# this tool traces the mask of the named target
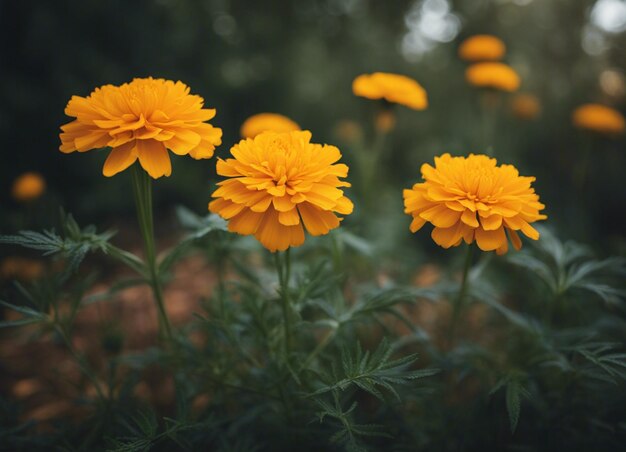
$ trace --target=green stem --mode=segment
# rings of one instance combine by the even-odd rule
[[[373,206],[374,204],[373,194],[375,193],[375,187],[379,185],[374,183],[377,168],[385,147],[386,140],[388,133],[375,127],[375,135],[372,147],[368,152],[363,152],[361,155],[362,177],[362,186],[365,202],[368,208]]]
[[[281,262],[279,251],[275,253],[275,261],[280,285],[281,305],[283,317],[285,352],[287,357],[289,357],[291,346],[291,328],[289,312],[290,307],[289,288],[288,289],[291,269],[290,256],[290,247],[283,253],[284,261]]]
[[[498,116],[501,100],[501,95],[497,92],[489,91],[482,94],[482,102],[483,142],[484,151],[487,155],[492,156],[494,155],[495,141],[495,135]]]
[[[453,343],[460,314],[464,307],[466,295],[468,290],[468,279],[469,271],[473,259],[474,249],[474,245],[468,245],[467,247],[464,265],[462,275],[461,283],[458,295],[453,305],[453,310],[450,337]]]
[[[306,369],[311,362],[325,349],[334,337],[337,331],[337,328],[334,328],[328,332],[325,336],[318,344],[315,349],[311,352],[300,367],[298,373],[299,373]]]
[[[154,235],[152,201],[152,184],[150,176],[137,164],[134,164],[132,170],[133,189],[137,211],[138,220],[144,243],[144,249],[146,257],[146,264],[148,268],[148,277],[156,303],[159,321],[160,331],[167,341],[171,341],[172,337],[172,331],[165,307],[162,288],[156,260],[156,253]]]

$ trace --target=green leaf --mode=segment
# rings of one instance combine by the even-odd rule
[[[67,259],[67,266],[64,274],[68,275],[74,273],[88,252],[98,250],[107,253],[108,242],[115,232],[111,231],[97,234],[94,226],[89,226],[81,230],[72,216],[68,215],[65,219],[63,226],[64,233],[62,237],[53,230],[46,230],[42,232],[28,231],[21,231],[14,235],[6,235],[0,236],[0,243],[20,246],[41,251],[46,255],[58,254]]]
[[[520,372],[514,371],[506,375],[500,380],[496,384],[490,392],[490,395],[505,387],[505,397],[506,407],[510,425],[511,432],[514,433],[518,424],[520,416],[522,399],[529,398],[531,393],[525,388],[524,383],[526,380],[526,376]]]
[[[400,398],[395,386],[405,385],[413,380],[433,375],[440,371],[436,369],[409,370],[410,365],[417,360],[417,355],[410,355],[396,359],[391,359],[392,349],[387,340],[383,339],[376,350],[372,353],[363,350],[359,342],[354,350],[342,349],[341,356],[341,375],[335,369],[331,376],[326,376],[324,384],[308,396],[314,396],[337,390],[344,391],[350,387],[357,387],[382,400],[384,396],[379,389],[384,389],[393,394],[398,400]]]
[[[18,306],[8,303],[4,301],[0,300],[0,304],[6,307],[23,315],[24,318],[11,321],[4,321],[0,322],[0,328],[17,327],[29,324],[47,322],[49,319],[48,315],[25,306]]]

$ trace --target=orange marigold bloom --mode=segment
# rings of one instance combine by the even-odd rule
[[[494,62],[474,63],[466,69],[465,76],[468,83],[474,86],[484,88],[491,88],[504,91],[513,92],[519,89],[520,83],[520,79],[517,73],[509,66],[503,63]]]
[[[541,105],[539,99],[534,95],[526,93],[521,93],[514,96],[511,100],[510,108],[513,114],[516,117],[523,120],[531,120],[537,117],[541,111]]]
[[[517,231],[521,231],[528,237],[535,240],[539,239],[539,233],[530,223],[548,218],[538,212],[546,207],[539,202],[539,197],[531,186],[535,177],[522,177],[513,165],[497,165],[496,159],[483,155],[472,154],[468,157],[453,157],[447,153],[435,158],[435,168],[428,164],[422,165],[421,171],[424,182],[416,184],[411,188],[403,191],[405,212],[414,218],[409,229],[415,233],[428,221],[434,226],[431,236],[436,243],[445,248],[459,245],[463,241],[469,244],[475,241],[480,249],[484,251],[496,250],[499,255],[508,251],[507,233],[515,249],[520,250],[522,243]]]
[[[217,163],[217,173],[228,178],[217,185],[221,186],[211,195],[215,199],[209,203],[209,210],[229,221],[229,230],[244,235],[254,235],[269,251],[285,250],[290,247],[302,245],[305,239],[303,225],[312,236],[322,235],[339,226],[341,219],[336,214],[350,215],[354,205],[344,194],[341,187],[349,187],[350,183],[340,180],[348,175],[348,165],[335,163],[342,157],[340,151],[335,146],[310,143],[311,135],[310,131],[294,131],[282,133],[265,132],[252,139],[242,140],[231,148],[232,158],[225,160],[219,159]]]
[[[388,73],[377,72],[372,74],[362,74],[355,78],[352,85],[353,93],[358,96],[370,99],[383,99],[393,103],[397,103],[416,110],[423,110],[427,108],[428,104],[426,90],[416,81],[403,75]]]
[[[461,59],[472,62],[483,61],[491,61],[500,60],[504,55],[506,51],[506,47],[503,41],[494,36],[485,34],[471,36],[463,41],[459,47],[458,52]]]
[[[106,85],[96,89],[87,97],[73,96],[67,105],[64,113],[77,119],[61,127],[61,151],[65,153],[77,151],[82,152],[96,148],[111,147],[111,151],[104,165],[103,174],[108,177],[123,171],[138,159],[144,170],[154,178],[171,175],[171,164],[167,149],[178,155],[188,155],[196,159],[212,158],[215,147],[221,143],[222,130],[204,122],[215,117],[215,109],[205,109],[203,97],[189,94],[190,88],[185,83],[151,78],[137,78],[120,86]]]
[[[579,107],[573,112],[572,119],[574,125],[579,128],[607,135],[620,135],[624,133],[625,127],[625,121],[624,117],[619,111],[599,104],[586,104]]]
[[[46,183],[43,177],[39,173],[33,172],[28,172],[21,175],[14,180],[11,193],[14,199],[21,202],[27,202],[39,198],[44,192],[46,188]]]
[[[283,132],[287,132],[301,130],[299,125],[288,117],[274,113],[260,113],[255,115],[254,115],[245,120],[240,129],[240,133],[243,138],[254,138],[259,134],[266,131]]]

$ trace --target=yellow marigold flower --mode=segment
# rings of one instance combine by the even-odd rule
[[[499,255],[508,251],[507,233],[515,249],[519,250],[522,244],[517,231],[521,231],[528,237],[535,240],[539,239],[539,233],[530,223],[548,218],[538,212],[546,207],[539,202],[539,197],[531,186],[535,177],[522,177],[513,165],[497,165],[496,159],[483,155],[472,154],[468,157],[453,157],[447,153],[435,158],[435,168],[428,164],[422,165],[421,171],[424,182],[416,184],[411,188],[403,191],[405,212],[414,218],[409,229],[416,233],[427,221],[433,224],[432,238],[439,245],[445,248],[459,245],[463,241],[469,244],[475,241],[480,249],[484,251],[496,250]]]
[[[513,92],[519,89],[520,83],[520,79],[517,73],[509,66],[503,63],[493,62],[471,64],[466,70],[465,75],[467,82],[474,86],[484,88],[491,88],[504,91]]]
[[[483,61],[491,61],[500,60],[504,55],[506,51],[506,47],[503,41],[496,37],[491,35],[482,34],[472,36],[463,41],[459,47],[458,52],[461,59],[472,62]]]
[[[344,194],[341,187],[349,187],[350,183],[340,180],[348,175],[348,165],[335,163],[342,157],[340,151],[335,146],[310,143],[311,135],[310,131],[294,131],[282,133],[265,132],[252,139],[242,140],[231,148],[232,158],[225,160],[219,159],[217,163],[217,173],[228,178],[217,185],[221,186],[211,195],[215,199],[209,203],[209,210],[229,221],[229,230],[244,235],[253,235],[268,249],[272,252],[303,244],[305,238],[303,225],[310,234],[315,236],[322,235],[339,226],[341,219],[336,214],[350,215],[354,205]]]
[[[46,188],[46,183],[43,177],[39,173],[33,172],[26,172],[14,180],[12,187],[12,195],[15,200],[22,202],[27,202],[39,198],[44,192]]]
[[[572,119],[574,125],[579,128],[607,135],[620,135],[624,133],[625,127],[625,121],[624,117],[619,111],[599,104],[586,104],[579,107],[573,112]]]
[[[534,95],[525,93],[521,93],[514,96],[511,100],[510,108],[513,114],[516,117],[523,120],[531,120],[536,118],[541,113],[541,105],[539,99]]]
[[[279,114],[271,113],[261,113],[252,116],[245,120],[240,129],[240,133],[243,138],[254,138],[259,134],[266,131],[283,132],[287,132],[301,130],[299,125],[288,117]]]
[[[189,94],[190,88],[185,83],[151,78],[137,78],[120,86],[106,85],[96,89],[87,97],[73,96],[67,105],[64,113],[77,119],[62,127],[60,150],[65,153],[77,151],[82,152],[96,148],[111,147],[111,151],[104,165],[103,174],[108,177],[123,171],[138,159],[144,170],[154,178],[171,175],[171,164],[167,149],[178,155],[188,155],[196,159],[212,158],[215,147],[221,143],[222,130],[204,122],[215,117],[215,109],[203,109],[204,101],[202,97]]]
[[[422,110],[427,108],[428,104],[426,92],[420,84],[412,79],[403,75],[388,73],[377,72],[372,74],[362,74],[355,78],[352,85],[353,93],[357,96],[364,97],[370,99],[384,99],[390,102],[400,104],[416,110]]]

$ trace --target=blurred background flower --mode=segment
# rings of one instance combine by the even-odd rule
[[[489,35],[474,35],[464,40],[459,47],[458,53],[461,59],[472,62],[483,61],[492,61],[499,60],[504,56],[506,49],[504,42],[495,36]]]
[[[43,177],[39,173],[33,172],[27,172],[16,178],[13,183],[11,193],[14,199],[19,202],[27,202],[32,201],[42,196],[46,188],[46,183]]]
[[[572,120],[574,124],[578,128],[611,136],[624,134],[625,124],[624,116],[618,111],[609,107],[597,104],[585,104],[575,109],[572,116]]]
[[[250,117],[245,120],[240,129],[240,133],[243,138],[253,138],[259,134],[266,131],[285,132],[300,130],[300,126],[288,117],[274,113],[260,113]]]

